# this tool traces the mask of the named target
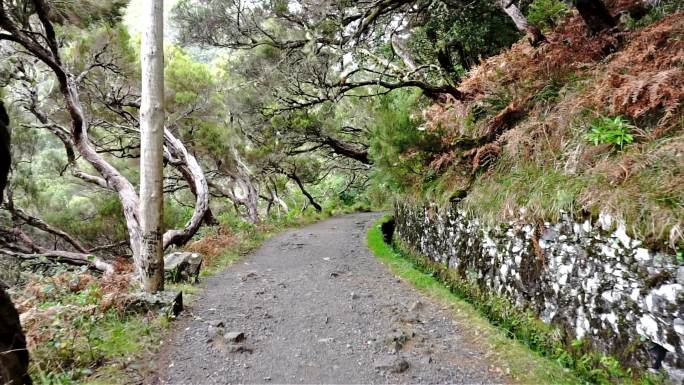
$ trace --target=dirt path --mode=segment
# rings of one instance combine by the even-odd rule
[[[251,256],[208,280],[204,291],[177,326],[172,339],[166,342],[160,359],[161,375],[155,382],[165,384],[286,383],[500,383],[506,381],[491,371],[483,348],[469,341],[462,331],[468,326],[455,323],[446,309],[424,296],[389,272],[365,247],[366,230],[379,214],[363,213],[331,219],[273,237]],[[231,336],[231,332],[244,333],[244,338]]]

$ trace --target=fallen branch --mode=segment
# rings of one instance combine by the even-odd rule
[[[41,249],[41,251],[36,253],[26,253],[5,249],[0,249],[0,254],[23,259],[47,259],[54,262],[63,263],[78,266],[86,266],[102,272],[108,275],[115,272],[113,265],[91,254],[78,253],[58,250]]]
[[[82,244],[70,235],[63,231],[48,224],[41,219],[30,215],[20,208],[16,207],[11,203],[9,203],[4,206],[9,210],[16,222],[16,218],[21,219],[26,224],[39,229],[50,234],[52,234],[62,239],[74,247],[78,251],[82,253],[86,253],[88,252]]]
[[[7,228],[0,228],[0,244],[5,247],[0,249],[0,254],[11,256],[23,259],[36,259],[45,258],[52,261],[57,262],[80,266],[84,265],[107,274],[113,274],[115,271],[113,265],[94,255],[86,252],[75,252],[60,250],[51,250],[37,244],[24,232],[19,228],[5,229]]]

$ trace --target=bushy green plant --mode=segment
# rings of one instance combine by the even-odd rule
[[[624,117],[618,116],[613,118],[607,117],[600,117],[594,120],[590,125],[590,129],[586,136],[587,140],[591,141],[594,145],[605,144],[612,144],[620,146],[621,148],[626,144],[632,143],[634,138],[630,131],[635,128]]]
[[[251,222],[247,221],[234,212],[229,211],[225,211],[218,215],[218,220],[221,225],[230,229],[236,232],[247,231],[251,231],[255,229],[255,225]]]
[[[535,0],[530,5],[528,9],[528,18],[529,22],[538,27],[544,29],[553,29],[563,17],[567,15],[569,11],[566,5],[563,1],[555,0]]]

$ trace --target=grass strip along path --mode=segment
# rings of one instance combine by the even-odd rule
[[[415,287],[422,293],[448,307],[455,322],[468,326],[461,332],[469,334],[471,338],[477,339],[487,350],[493,352],[489,359],[508,374],[514,382],[525,384],[580,384],[584,382],[570,371],[554,361],[541,356],[519,342],[508,337],[507,331],[493,325],[472,305],[455,294],[432,274],[422,271],[415,262],[386,242],[380,225],[391,218],[386,216],[375,223],[369,230],[367,234],[367,240],[368,246],[378,259],[384,263],[392,272]]]

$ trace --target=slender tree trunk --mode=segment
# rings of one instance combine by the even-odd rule
[[[247,184],[248,195],[247,193],[246,201],[248,212],[249,217],[251,222],[257,225],[260,221],[258,210],[258,199],[259,197],[258,192],[250,178]]]
[[[316,202],[314,198],[305,188],[302,181],[301,180],[295,173],[290,173],[292,174],[288,174],[288,177],[295,181],[298,186],[300,190],[317,212],[321,212],[322,211],[322,207]]]
[[[18,314],[9,296],[0,282],[0,384],[31,384],[31,379],[27,372],[29,361],[29,356]],[[3,192],[7,182],[7,177],[10,167],[10,150],[9,119],[1,100],[0,102],[0,203],[3,198]]]
[[[174,162],[179,164],[179,169],[190,186],[192,191],[196,198],[195,207],[190,221],[185,225],[183,229],[171,229],[165,232],[163,236],[163,245],[164,249],[172,245],[180,246],[186,243],[196,232],[201,225],[209,208],[209,193],[208,184],[204,173],[196,158],[191,154],[179,139],[177,139],[167,128],[164,132],[167,150],[171,157],[175,158]]]
[[[271,213],[271,210],[274,204],[274,200],[273,195],[272,193],[269,193],[269,196],[267,196],[261,195],[260,197],[265,200],[267,201],[266,213],[266,217],[269,218]]]
[[[0,99],[0,203],[2,205],[4,189],[7,183],[10,169],[10,147],[9,124],[9,118],[2,101]]]
[[[141,238],[140,254],[136,264],[144,290],[150,294],[164,289],[162,220],[163,216],[163,169],[164,119],[163,100],[164,96],[163,19],[163,0],[147,0],[143,10],[144,27],[141,48],[142,86],[140,116],[141,139],[140,182],[140,210]]]
[[[520,31],[529,35],[531,44],[535,46],[546,40],[545,37],[539,29],[529,23],[527,19],[519,8],[509,0],[498,0],[499,4],[505,13],[509,16],[516,26],[519,31]]]
[[[276,182],[271,178],[269,178],[269,179],[273,186],[271,193],[276,203],[283,209],[285,213],[289,213],[289,208],[287,204],[284,200],[280,198]]]
[[[615,21],[601,0],[574,0],[574,4],[578,11],[578,12],[585,22],[591,33],[595,34],[607,29],[609,29],[615,26]]]

